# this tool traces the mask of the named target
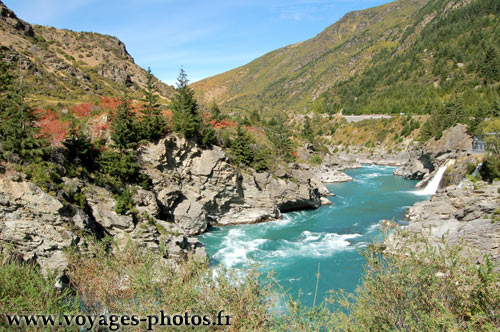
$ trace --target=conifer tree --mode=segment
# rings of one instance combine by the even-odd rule
[[[123,98],[114,116],[113,121],[111,127],[111,137],[113,141],[115,146],[122,151],[128,149],[137,147],[138,137],[135,115],[131,109],[130,101],[125,98]]]
[[[269,127],[266,132],[268,137],[275,146],[277,151],[278,155],[282,157],[287,161],[292,161],[293,159],[292,153],[293,149],[293,144],[291,140],[292,135],[290,131],[285,122],[285,118],[284,114],[280,113],[269,121]]]
[[[500,58],[497,52],[497,50],[491,45],[486,48],[484,56],[482,61],[480,64],[480,69],[481,73],[484,77],[485,83],[489,84],[500,80]]]
[[[154,77],[149,67],[148,69],[145,95],[143,99],[144,107],[144,115],[140,122],[139,127],[140,135],[142,139],[151,140],[158,139],[161,135],[166,124],[166,122],[161,113],[161,106],[158,101],[157,90],[156,86],[154,82]]]
[[[99,157],[99,152],[95,147],[90,138],[86,135],[78,128],[73,124],[72,124],[66,140],[63,141],[63,144],[66,149],[66,160],[69,162],[67,167],[71,174],[71,176],[80,176],[84,170],[89,173],[96,168],[96,162]]]
[[[194,96],[194,92],[188,85],[187,75],[182,67],[181,69],[177,81],[176,93],[171,104],[173,116],[172,118],[174,131],[178,132],[188,139],[194,139],[198,140],[200,137],[201,118],[198,112],[198,105]]]
[[[307,116],[305,116],[302,132],[302,135],[309,143],[313,143],[314,138],[314,134],[311,125],[311,121],[309,117]]]
[[[21,84],[14,84],[12,76],[9,75],[6,65],[2,63],[0,66],[0,126],[1,148],[4,152],[16,154],[24,160],[37,160],[43,157],[47,146],[47,141],[39,136],[40,129],[36,124],[38,118],[34,109],[27,104],[24,100],[24,93]]]
[[[194,96],[194,91],[188,85],[187,75],[182,67],[177,82],[177,89],[171,106],[173,114],[172,120],[174,131],[178,132],[188,139],[192,139],[205,148],[210,146],[216,143],[216,134],[213,128],[207,123],[203,121],[199,113],[199,108],[196,100]]]
[[[243,131],[242,126],[238,124],[236,136],[231,145],[231,149],[238,163],[243,165],[248,166],[253,162],[253,152],[251,148],[251,139],[247,133]]]
[[[218,122],[222,121],[225,117],[222,113],[219,107],[215,101],[213,101],[211,105],[209,107],[209,111],[211,114],[212,119],[214,119]]]

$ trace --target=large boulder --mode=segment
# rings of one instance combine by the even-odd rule
[[[406,164],[394,171],[394,175],[401,176],[407,179],[416,180],[420,180],[424,178],[429,173],[429,169],[425,168],[424,164],[420,160],[416,159],[410,159]]]
[[[131,232],[135,227],[133,217],[131,213],[125,214],[126,215],[118,214],[115,210],[116,206],[116,202],[111,193],[105,189],[97,186],[90,185],[88,187],[86,197],[94,218],[106,231],[109,235],[116,235],[122,232]]]

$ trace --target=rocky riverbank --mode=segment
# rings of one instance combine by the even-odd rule
[[[165,259],[175,258],[193,252],[195,256],[205,257],[203,245],[193,236],[204,232],[209,225],[224,225],[259,222],[279,218],[283,212],[317,208],[322,204],[321,198],[330,194],[321,181],[312,171],[297,167],[279,170],[274,174],[245,172],[231,165],[222,149],[218,147],[206,150],[199,149],[196,145],[175,136],[170,136],[157,142],[143,146],[140,150],[140,161],[142,172],[148,175],[152,181],[152,187],[148,191],[136,185],[133,189],[134,208],[124,214],[117,213],[116,202],[109,190],[76,179],[64,178],[64,186],[58,192],[50,194],[43,191],[23,175],[10,168],[0,176],[0,247],[23,260],[36,262],[45,270],[63,272],[68,265],[63,252],[73,245],[85,250],[88,238],[101,238],[111,235],[121,248],[131,241],[149,250],[164,250],[163,255]],[[80,197],[76,203],[70,197]]]
[[[420,234],[432,240],[437,244],[444,240],[448,244],[462,243],[467,249],[467,253],[480,260],[484,259],[484,255],[488,255],[495,264],[500,267],[500,181],[489,185],[481,181],[474,183],[469,180],[465,180],[460,187],[455,185],[447,187],[436,194],[429,200],[416,203],[408,212],[406,216],[409,222],[407,229],[412,232]],[[395,247],[390,237],[388,241],[389,247]]]

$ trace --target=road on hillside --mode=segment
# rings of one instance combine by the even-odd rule
[[[343,116],[347,121],[348,123],[357,122],[368,119],[389,119],[393,117],[389,115],[351,115],[349,116]]]

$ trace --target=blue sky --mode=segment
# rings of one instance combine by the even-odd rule
[[[373,7],[390,1],[386,0],[211,0],[44,0],[3,0],[19,17],[31,23],[47,25],[79,31],[92,31],[116,36],[125,43],[129,52],[134,58],[136,63],[144,68],[150,67],[158,78],[169,84],[174,83],[181,65],[185,68],[192,82],[241,66],[266,53],[281,47],[311,38],[336,21],[349,11]]]

